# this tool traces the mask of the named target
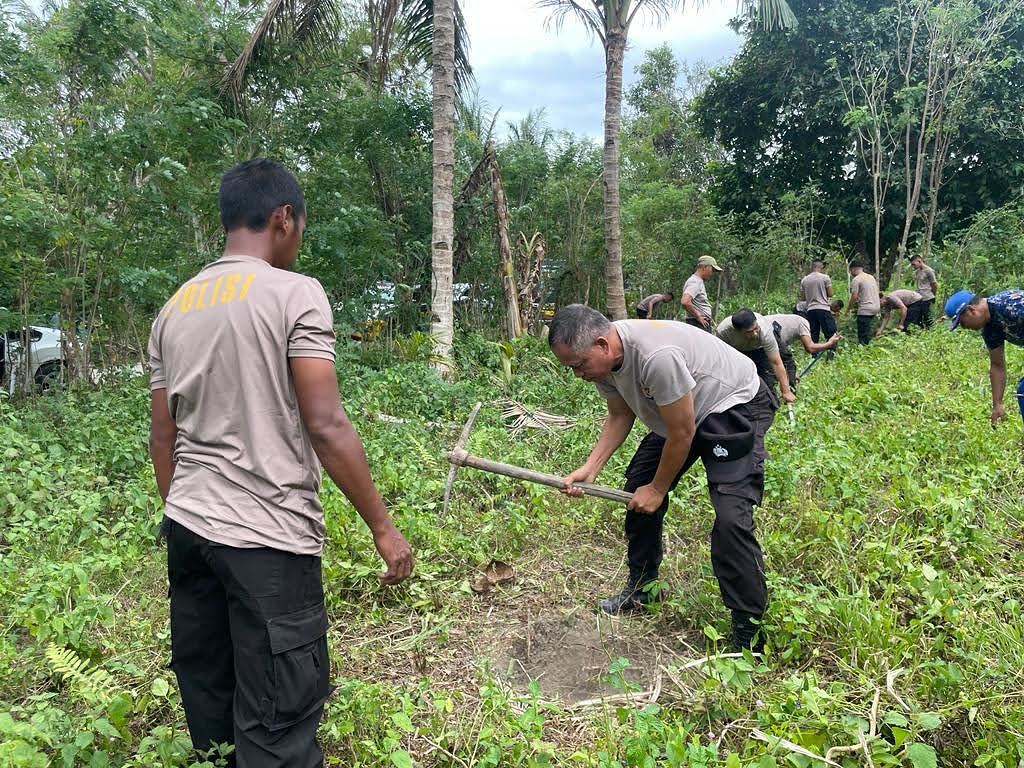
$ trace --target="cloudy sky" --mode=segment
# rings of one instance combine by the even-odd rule
[[[462,0],[471,43],[470,58],[482,97],[491,112],[500,108],[499,126],[503,134],[505,125],[523,118],[531,109],[545,108],[547,125],[556,130],[563,129],[598,137],[602,134],[604,61],[600,41],[589,39],[580,23],[568,19],[560,31],[544,26],[549,12],[537,8],[533,0]],[[687,8],[677,12],[659,29],[649,17],[638,16],[631,29],[624,71],[626,85],[634,80],[634,68],[642,61],[644,51],[667,42],[680,60],[695,61],[699,59],[715,64],[727,61],[740,47],[741,40],[727,25],[737,6],[733,0],[712,0],[706,3],[681,3]]]

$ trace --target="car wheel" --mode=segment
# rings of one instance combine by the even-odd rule
[[[50,361],[40,366],[35,375],[35,381],[38,391],[43,392],[60,387],[62,382],[61,379],[61,363],[58,361]]]

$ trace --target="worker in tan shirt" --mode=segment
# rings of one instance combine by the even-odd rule
[[[806,315],[810,325],[812,340],[817,344],[821,339],[822,332],[826,340],[830,338],[836,333],[837,328],[832,305],[833,288],[831,278],[824,272],[824,262],[816,258],[812,263],[810,272],[800,282],[798,297],[801,301],[806,301]]]
[[[894,311],[899,313],[900,317],[896,327],[898,331],[905,332],[909,324],[914,323],[921,325],[922,296],[918,293],[907,289],[896,289],[882,296],[880,302],[883,318],[875,336],[881,336],[884,332],[890,317]]]
[[[387,585],[404,580],[414,567],[411,548],[393,523],[371,477],[362,444],[340,404],[335,365],[335,343],[331,307],[318,281],[291,271],[306,222],[304,196],[294,176],[276,162],[258,158],[237,165],[222,176],[219,211],[226,235],[224,254],[176,290],[155,319],[149,342],[151,393],[150,452],[165,513],[172,660],[193,745],[202,752],[223,743],[234,745],[228,764],[246,768],[323,765],[315,733],[331,687],[321,558],[326,528],[319,496],[321,463],[368,526],[387,568],[380,578]]]
[[[850,265],[851,280],[850,285],[850,298],[846,313],[856,310],[856,319],[859,344],[865,345],[869,344],[871,339],[871,329],[875,318],[881,310],[880,296],[877,282],[873,276],[865,271],[863,263],[859,261],[853,261]]]
[[[649,295],[636,304],[636,310],[638,319],[653,319],[659,306],[663,304],[668,304],[674,300],[674,294],[670,292]]]
[[[931,309],[935,301],[938,289],[936,274],[933,268],[925,263],[922,256],[918,255],[911,260],[916,292],[922,296],[919,324],[925,328],[931,327],[932,322],[931,315]]]
[[[687,315],[685,322],[713,333],[714,329],[712,325],[713,308],[708,296],[705,283],[714,273],[723,271],[714,258],[707,255],[699,257],[695,271],[685,282],[680,300],[681,304]]]

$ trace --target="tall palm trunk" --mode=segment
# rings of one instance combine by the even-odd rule
[[[622,83],[626,35],[616,31],[608,30],[605,47],[606,63],[606,80],[604,130],[603,172],[604,180],[604,238],[605,242],[607,309],[614,320],[626,319],[621,241],[621,215],[619,185],[619,139],[621,119]]]
[[[452,252],[454,221],[453,206],[455,70],[455,51],[454,38],[455,0],[434,0],[434,9],[432,82],[433,140],[432,266],[431,295],[431,334],[434,339],[435,367],[442,373],[447,373],[452,365],[453,316],[453,298],[452,294],[453,272]]]
[[[534,0],[541,7],[553,10],[548,20],[558,27],[566,17],[576,18],[601,40],[606,58],[606,82],[603,161],[606,274],[606,306],[613,319],[626,319],[621,244],[621,214],[619,188],[619,137],[621,113],[623,63],[629,28],[638,13],[645,10],[651,12],[657,22],[664,21],[681,3],[676,0]],[[795,20],[786,0],[740,0],[739,6],[744,12],[755,15],[761,25],[767,29],[795,26]]]

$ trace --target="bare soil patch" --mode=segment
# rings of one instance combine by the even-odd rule
[[[536,680],[545,699],[557,699],[566,705],[618,692],[608,679],[609,666],[619,658],[629,659],[629,665],[623,673],[626,680],[646,690],[653,684],[662,653],[658,647],[642,641],[630,619],[602,616],[589,609],[581,608],[562,612],[553,610],[528,619],[525,623],[513,624],[494,637],[490,658],[495,675],[517,688],[525,689]]]

